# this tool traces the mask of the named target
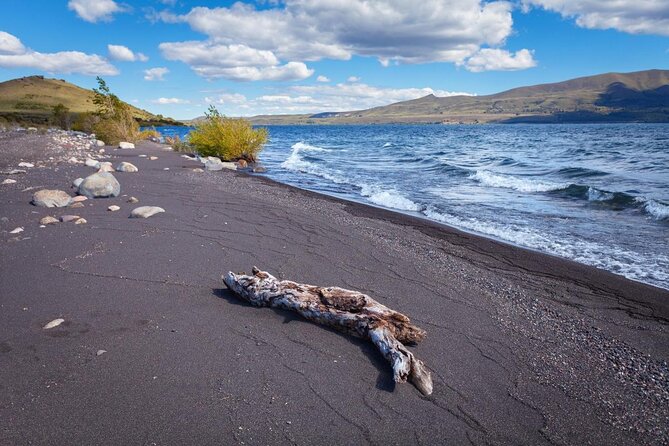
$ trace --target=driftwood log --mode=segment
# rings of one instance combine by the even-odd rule
[[[296,312],[309,320],[361,338],[370,340],[391,364],[395,382],[412,382],[423,395],[431,395],[433,386],[431,374],[422,361],[418,360],[404,345],[404,343],[415,343],[425,338],[425,331],[411,324],[408,317],[390,309],[362,293],[335,287],[321,287],[296,283],[291,281],[280,281],[270,274],[253,266],[253,275],[236,274],[229,272],[223,276],[223,280],[228,288],[241,298],[258,307],[272,307]]]

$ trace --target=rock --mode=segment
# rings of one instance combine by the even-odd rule
[[[101,349],[96,352],[96,356],[100,356],[104,354],[104,353],[108,353],[106,352],[108,351],[104,350]]]
[[[162,169],[165,171],[169,171],[170,170],[169,167],[166,167]]]
[[[79,220],[81,217],[77,215],[64,215],[60,217],[60,221],[64,223]]]
[[[112,205],[108,207],[107,210],[113,212],[117,211],[121,209],[119,206],[115,205]]]
[[[194,161],[198,159],[197,158],[186,154],[184,154],[180,156],[182,157],[182,158]]]
[[[46,225],[59,223],[59,220],[51,216],[46,216],[41,219],[40,222],[41,225]]]
[[[28,173],[27,172],[26,170],[18,169],[13,169],[13,170],[6,172],[5,173],[9,175],[22,174]]]
[[[103,148],[101,149],[99,149],[98,152],[99,154],[103,154],[105,153],[105,149]]]
[[[134,165],[130,163],[126,162],[122,162],[116,166],[116,171],[120,172],[124,172],[131,173],[138,172],[138,168]]]
[[[24,228],[22,227],[18,227],[8,233],[12,234],[16,234],[20,233],[24,231]]]
[[[127,142],[120,142],[118,147],[121,149],[135,149],[135,145],[133,143]]]
[[[240,168],[244,168],[248,167],[248,162],[246,160],[242,159],[241,159],[237,161],[237,166]]]
[[[155,156],[150,156],[148,159],[152,161],[156,160],[159,158]]]
[[[32,200],[32,204],[43,207],[65,207],[72,203],[72,197],[64,191],[58,190],[49,190],[45,189],[34,193]]]
[[[87,197],[82,195],[79,195],[72,198],[73,203],[74,202],[78,202],[85,201],[88,199]]]
[[[168,147],[163,147],[163,150],[168,151],[173,151],[174,149],[170,146],[166,146]]]
[[[96,146],[101,147],[105,146],[105,145],[104,141],[100,140],[96,140],[95,142]]]
[[[204,169],[199,168],[195,168],[191,170],[194,172],[199,173],[204,172]]]
[[[79,164],[79,160],[75,157],[72,157],[68,159],[68,163],[73,164]]]
[[[27,130],[29,132],[37,132],[38,129],[34,127],[28,127]]]
[[[78,178],[74,180],[71,187],[78,188],[83,181],[85,179],[81,178]]]
[[[268,170],[267,169],[261,166],[257,166],[259,167],[254,167],[253,170],[254,173],[264,173]]]
[[[237,170],[237,164],[233,162],[223,162],[221,163],[223,168],[231,170]]]
[[[61,318],[57,318],[59,319],[55,319],[43,326],[43,329],[46,330],[54,328],[62,324],[65,320]]]
[[[103,172],[99,172],[86,177],[79,187],[79,194],[83,195],[89,198],[96,198],[115,197],[120,194],[120,184],[111,173]]]
[[[129,203],[138,203],[139,201],[136,197],[132,196],[126,201]]]
[[[99,168],[100,163],[96,160],[88,158],[87,158],[84,163],[86,166],[90,167]]]
[[[81,202],[76,202],[69,206],[69,208],[83,208],[86,206]]]
[[[219,171],[223,169],[223,163],[219,160],[218,162],[214,161],[206,161],[204,164],[205,170],[210,171]]]
[[[148,156],[144,154],[140,154],[139,156],[138,154],[138,157],[143,158],[147,158]]]
[[[30,168],[34,167],[34,164],[27,162],[20,162],[18,165],[18,167],[21,167]]]
[[[6,184],[13,184],[17,182],[16,180],[12,179],[7,179],[3,180],[2,185]]]
[[[165,212],[166,211],[162,208],[154,206],[142,206],[134,209],[131,213],[130,218],[148,218],[159,213]]]
[[[73,223],[77,225],[83,224],[86,224],[87,222],[87,220],[83,218],[80,218]]]
[[[98,171],[99,173],[106,172],[112,172],[115,170],[114,169],[111,162],[101,162],[100,164],[99,162],[99,167]]]

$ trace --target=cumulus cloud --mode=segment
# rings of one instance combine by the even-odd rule
[[[669,3],[665,0],[611,0],[607,1],[597,0],[523,0],[523,6],[527,8],[534,6],[560,13],[564,17],[575,18],[578,25],[585,28],[602,29],[612,29],[635,34],[656,34],[669,36]]]
[[[235,104],[235,105],[246,104],[247,100],[246,96],[238,93],[223,93],[215,97],[205,97],[205,103],[224,105]]]
[[[354,83],[358,82],[362,79],[360,77],[354,76],[350,76],[347,78],[347,82]]]
[[[327,77],[323,75],[319,75],[316,79],[316,81],[324,83],[330,82],[330,79]]]
[[[67,74],[76,73],[86,75],[117,75],[119,71],[104,58],[95,54],[88,54],[76,51],[64,51],[53,53],[41,53],[25,47],[18,38],[8,33],[0,31],[0,68],[29,68],[41,70],[50,73],[60,73]]]
[[[123,61],[130,61],[128,62],[139,61],[144,62],[148,61],[148,57],[141,53],[135,53],[126,46],[109,44],[108,46],[109,57],[114,60]]]
[[[152,103],[162,105],[183,104],[187,104],[191,102],[189,101],[184,99],[176,98],[168,98],[162,97],[151,101]]]
[[[289,62],[281,66],[279,60],[272,51],[255,49],[242,44],[226,44],[209,41],[186,41],[182,42],[166,42],[158,45],[165,59],[180,61],[186,63],[199,75],[208,79],[223,78],[238,81],[255,81],[262,80],[281,81],[302,80],[312,75],[313,71],[301,62]]]
[[[120,5],[113,0],[70,0],[68,3],[68,8],[76,13],[83,20],[93,23],[100,21],[110,21],[114,13],[124,12],[127,11],[127,7]]]
[[[508,51],[500,49],[493,49],[487,48],[481,50],[467,60],[465,64],[466,69],[473,72],[494,71],[513,71],[527,69],[536,66],[536,62],[533,57],[533,52],[529,50],[525,49],[520,50],[513,54]]]
[[[162,67],[149,68],[151,69],[144,70],[144,79],[148,81],[161,81],[165,80],[164,76],[169,73],[169,69]]]

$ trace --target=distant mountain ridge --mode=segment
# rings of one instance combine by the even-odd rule
[[[54,106],[61,104],[65,106],[73,113],[95,112],[96,108],[93,102],[94,91],[79,87],[63,80],[46,78],[42,76],[29,76],[2,82],[0,82],[0,118],[10,122],[42,124],[47,123]],[[157,115],[127,104],[131,108],[134,118],[144,124],[180,124],[177,121]]]
[[[669,70],[648,70],[630,73],[610,73],[573,79],[561,82],[516,88],[491,95],[438,97],[431,95],[420,98],[365,110],[342,112],[325,112],[307,115],[264,115],[250,118],[256,124],[340,124],[363,123],[436,123],[450,124],[463,123],[569,122],[669,122]]]

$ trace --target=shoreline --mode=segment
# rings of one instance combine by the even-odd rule
[[[2,185],[3,230],[26,227],[17,237],[4,233],[0,259],[0,396],[0,443],[27,440],[47,444],[70,442],[244,443],[347,444],[410,443],[579,444],[588,443],[647,444],[668,440],[669,392],[669,292],[592,267],[462,231],[437,222],[313,192],[242,172],[194,172],[201,165],[148,142],[133,150],[117,150],[107,146],[105,156],[115,164],[123,160],[138,165],[138,173],[113,173],[122,185],[119,198],[88,200],[82,209],[43,209],[27,204],[35,186],[68,190],[73,178],[91,173],[91,168],[63,163],[30,169],[10,188]],[[371,346],[307,322],[290,314],[246,306],[224,289],[219,275],[228,271],[249,271],[254,264],[282,279],[356,289],[405,314],[429,333],[424,343],[409,347],[434,372],[435,392],[424,399],[411,385],[392,385],[388,367]],[[144,205],[162,206],[166,212],[145,220],[128,219],[130,194]],[[63,223],[38,229],[39,217],[77,212],[89,222],[83,225]],[[58,316],[66,320],[63,326],[45,332],[41,327]],[[112,203],[122,207],[117,213],[105,210]],[[0,150],[21,149],[0,142]],[[138,154],[158,156],[152,162]]]

